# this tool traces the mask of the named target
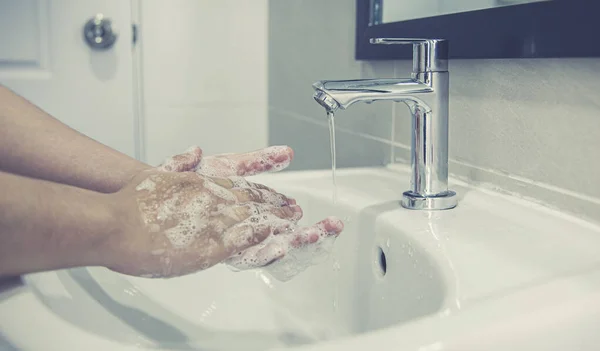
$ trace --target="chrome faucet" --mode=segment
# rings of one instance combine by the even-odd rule
[[[428,210],[441,210],[453,208],[457,205],[456,193],[448,189],[448,137],[449,83],[448,60],[448,41],[440,39],[375,38],[370,40],[371,44],[413,44],[413,70],[411,78],[389,79],[371,79],[328,81],[320,81],[313,84],[315,91],[313,98],[330,113],[340,109],[346,109],[356,102],[365,102],[369,103],[380,100],[391,100],[397,102],[404,102],[409,108],[412,114],[411,163],[412,172],[409,190],[403,193],[402,206],[409,209]]]

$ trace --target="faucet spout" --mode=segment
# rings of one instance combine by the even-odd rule
[[[328,111],[336,111],[338,108],[345,109],[354,103],[362,101],[370,102],[380,100],[392,100],[396,101],[411,100],[421,101],[416,97],[412,95],[434,92],[430,86],[415,79],[362,79],[356,80],[320,81],[313,84],[315,91],[313,98]]]
[[[313,84],[314,93],[313,98],[329,113],[340,109],[344,110],[357,102],[372,102],[380,100],[388,100],[407,103],[412,114],[411,147],[411,173],[410,188],[403,193],[402,206],[409,209],[428,210],[441,210],[453,208],[457,205],[456,193],[448,189],[449,73],[447,69],[448,47],[446,40],[378,38],[370,40],[376,44],[413,44],[413,70],[411,78],[397,78],[321,81]]]

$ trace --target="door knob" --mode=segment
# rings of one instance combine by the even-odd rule
[[[84,37],[89,46],[93,49],[100,49],[98,50],[108,49],[113,46],[118,36],[112,25],[112,21],[108,18],[105,18],[103,14],[98,14],[87,21],[84,27]]]

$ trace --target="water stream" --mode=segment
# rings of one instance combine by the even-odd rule
[[[332,191],[332,199],[334,206],[337,201],[337,194],[336,173],[336,153],[335,130],[335,126],[334,111],[328,111],[327,116],[329,124],[330,142],[330,148],[332,168],[332,182],[333,186]]]
[[[336,153],[335,130],[335,126],[334,111],[328,111],[327,116],[329,125],[330,141],[330,147],[332,170],[332,201],[334,206],[336,205],[337,201],[336,167]],[[338,308],[339,294],[339,275],[340,265],[335,248],[332,253],[333,268],[334,274],[334,286],[333,307],[333,311],[337,312]]]

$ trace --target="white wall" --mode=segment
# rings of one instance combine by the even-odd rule
[[[142,0],[141,5],[140,43],[142,55],[143,95],[145,150],[144,160],[151,164],[158,164],[166,157],[183,151],[192,145],[199,145],[208,154],[248,151],[266,146],[268,137],[267,122],[267,33],[268,17],[267,0],[254,0],[250,1],[228,0],[211,1],[205,0]]]

